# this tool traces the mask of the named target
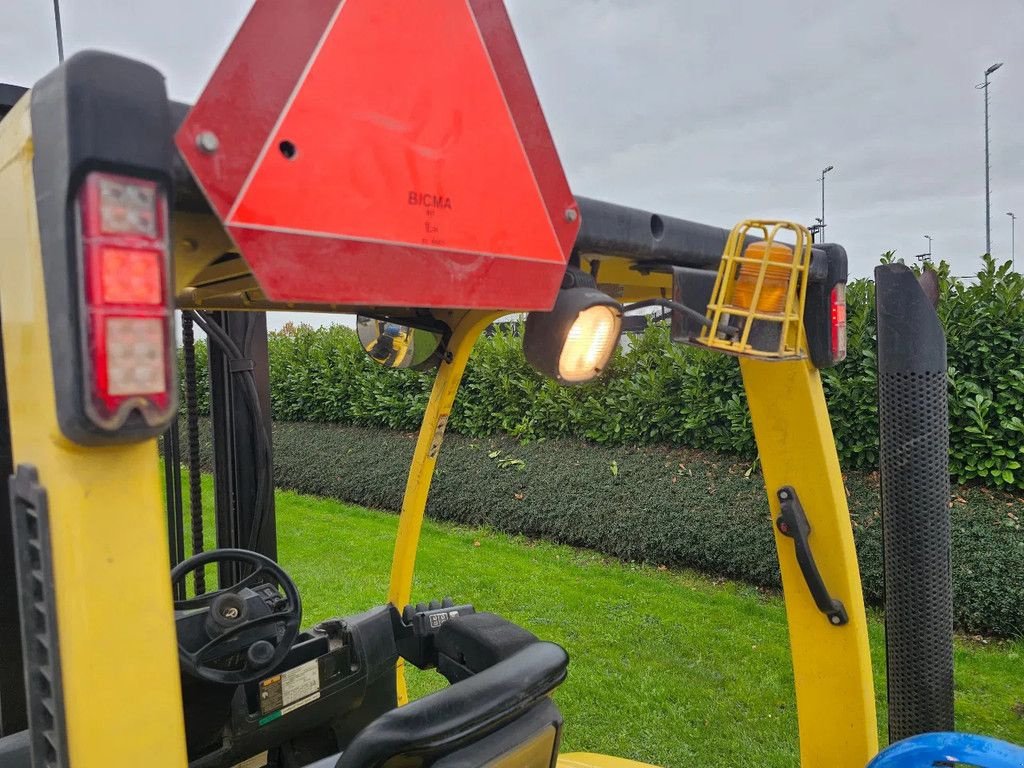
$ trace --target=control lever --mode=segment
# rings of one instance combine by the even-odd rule
[[[808,539],[811,533],[811,527],[794,488],[790,486],[784,486],[776,493],[780,506],[780,514],[776,521],[776,526],[781,534],[794,540],[796,557],[805,581],[819,610],[824,613],[832,625],[841,626],[848,623],[848,615],[842,602],[831,597],[815,562]]]
[[[400,655],[405,659],[421,669],[435,668],[437,661],[437,654],[433,639],[437,632],[445,623],[463,616],[476,613],[475,608],[470,604],[455,605],[454,600],[448,596],[441,601],[432,601],[428,604],[420,603],[415,606],[407,605],[400,614],[395,606],[390,606],[393,632]]]

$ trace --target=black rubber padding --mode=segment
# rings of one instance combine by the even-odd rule
[[[526,646],[539,641],[534,634],[493,613],[481,612],[461,617],[457,620],[447,622],[438,630],[435,642],[438,653],[443,654],[464,666],[473,673],[478,673],[513,655]]]
[[[60,659],[47,494],[40,482],[36,468],[28,465],[19,465],[8,483],[14,520],[18,591],[21,597],[21,613],[28,699],[29,742],[32,768],[66,768],[68,761]],[[18,764],[13,758],[12,767]]]
[[[944,376],[947,368],[945,335],[934,308],[921,289],[913,272],[903,264],[881,265],[875,269],[878,334],[878,364],[880,373],[896,373],[915,372],[920,373],[941,372]]]
[[[949,472],[948,463],[949,440],[945,338],[939,320],[912,272],[903,265],[886,265],[875,269],[878,324],[880,462],[885,588],[885,611],[889,732],[891,742],[922,733],[953,730],[953,630]]]
[[[564,650],[553,643],[535,642],[481,673],[380,716],[360,732],[340,757],[336,768],[379,768],[402,765],[412,768],[429,765],[512,724],[540,703],[565,679],[569,659]],[[482,760],[472,765],[487,765],[491,760]]]

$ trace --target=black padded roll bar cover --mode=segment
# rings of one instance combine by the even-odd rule
[[[900,372],[922,373],[947,370],[946,347],[944,332],[935,310],[918,283],[918,279],[908,267],[902,264],[887,264],[876,267],[875,273],[878,338],[878,369],[880,374]]]
[[[524,714],[564,680],[569,660],[565,650],[552,642],[536,642],[527,646],[509,658],[470,678],[386,713],[368,725],[352,741],[337,763],[337,768],[378,768],[394,757],[409,754],[421,756],[425,764],[498,730]]]
[[[531,643],[538,642],[538,638],[531,632],[493,613],[479,612],[446,622],[437,633],[435,646],[439,655],[443,654],[463,666],[471,673],[478,673],[509,657]]]
[[[663,261],[678,266],[716,270],[730,234],[729,230],[583,197],[577,196],[582,223],[574,249],[581,254],[629,256],[635,260]]]

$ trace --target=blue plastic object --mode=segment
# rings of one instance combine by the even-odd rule
[[[966,768],[1024,768],[1024,748],[993,738],[961,733],[944,732],[920,735],[895,743],[877,755],[866,768],[926,768],[962,766]]]

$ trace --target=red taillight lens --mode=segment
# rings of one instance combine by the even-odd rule
[[[163,253],[157,251],[109,246],[100,246],[98,275],[100,282],[100,295],[103,302],[110,304],[130,304],[159,305],[164,303],[164,276],[162,267]]]
[[[846,308],[845,283],[838,283],[832,288],[830,301],[831,307],[831,350],[833,362],[837,363],[845,359],[847,355],[847,319]]]
[[[79,241],[83,267],[85,328],[84,360],[87,386],[86,406],[90,416],[102,429],[117,429],[133,410],[138,410],[149,425],[168,419],[172,406],[172,340],[169,336],[171,308],[167,291],[167,270],[168,256],[166,195],[155,182],[96,172],[87,175],[78,198]]]

